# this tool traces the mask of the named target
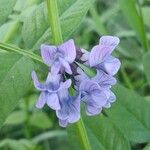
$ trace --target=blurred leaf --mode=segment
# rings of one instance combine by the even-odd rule
[[[144,49],[147,50],[148,50],[148,43],[145,31],[145,29],[142,18],[141,17],[136,8],[136,4],[135,0],[118,0],[120,7],[122,10],[129,24],[135,31],[139,39],[139,43],[140,41],[141,43],[142,44]]]
[[[63,138],[67,136],[67,135],[66,131],[58,130],[52,130],[54,131],[50,131],[40,134],[32,139],[33,143],[35,143],[36,144],[49,139],[56,137],[62,137]]]
[[[117,97],[117,100],[111,108],[107,110],[107,114],[110,118],[120,129],[127,138],[133,142],[140,143],[148,142],[150,139],[150,102],[145,100],[145,99],[140,96],[130,89],[130,90],[120,85],[116,85],[118,86],[115,86],[114,90]]]
[[[7,119],[5,123],[5,125],[17,125],[21,124],[25,121],[26,117],[26,112],[19,110],[21,111],[15,111],[10,114]]]
[[[121,132],[110,120],[105,117],[101,115],[101,116],[92,117],[84,116],[83,119],[84,124],[88,139],[92,150],[129,150],[130,148],[130,147],[129,143]],[[83,146],[82,140],[80,135],[77,123],[72,125],[68,128],[68,133],[70,138],[69,138],[71,142],[74,147],[74,149],[82,150],[85,149]]]
[[[145,25],[146,25],[150,27],[150,16],[149,18],[150,11],[150,7],[146,6],[147,7],[142,7],[143,18],[144,20]]]
[[[1,141],[0,144],[0,148],[4,147],[8,147],[12,150],[38,150],[34,148],[37,147],[30,141],[25,139],[19,140],[7,139],[5,139]]]
[[[12,11],[14,6],[15,6],[16,0],[0,0],[0,25],[4,23],[7,18]]]
[[[38,46],[42,43],[50,41],[50,37],[51,35],[48,22],[47,13],[47,8],[45,3],[42,3],[25,19],[23,27],[22,34],[24,41],[28,47],[32,47],[34,45]],[[63,39],[66,40],[75,30],[81,22],[81,21],[87,12],[93,1],[91,0],[76,0],[78,1],[73,0],[67,1],[68,0],[63,0],[63,2],[59,2],[59,7],[61,24]]]
[[[144,55],[143,59],[144,71],[148,81],[148,82],[150,86],[150,53],[148,53]]]
[[[1,127],[6,118],[15,107],[18,103],[19,99],[23,97],[26,93],[30,87],[31,77],[31,72],[33,69],[33,62],[25,57],[20,57],[20,55],[18,55],[11,53],[0,53],[0,95],[0,111],[1,109],[0,118],[0,127]]]
[[[46,113],[39,111],[38,112],[34,112],[30,117],[30,125],[35,127],[43,129],[47,129],[51,128],[52,124],[52,123],[50,119],[47,115]]]
[[[150,150],[150,143],[146,145],[143,150]]]

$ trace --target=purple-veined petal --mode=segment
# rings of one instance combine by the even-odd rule
[[[61,74],[53,74],[50,72],[49,71],[46,81],[46,83],[53,83],[55,85],[59,85],[60,80],[61,78]]]
[[[47,96],[47,104],[51,109],[55,110],[59,110],[61,108],[60,105],[58,97],[56,93],[48,93]]]
[[[89,56],[89,65],[92,67],[96,66],[104,61],[107,56],[110,55],[110,51],[109,47],[106,47],[102,45],[98,45],[93,47]]]
[[[82,93],[82,91],[88,92],[92,92],[95,91],[100,90],[100,86],[98,85],[99,84],[90,80],[83,80],[80,85],[79,89]]]
[[[102,108],[97,108],[91,105],[87,105],[86,108],[86,113],[88,116],[92,116],[100,114],[102,110]]]
[[[72,71],[70,66],[68,62],[61,58],[59,58],[59,60],[62,65],[65,69],[65,70],[68,74],[72,74]]]
[[[73,99],[73,97],[70,101],[69,106],[69,115],[68,122],[71,123],[77,122],[80,118],[80,103],[81,95],[79,94],[78,96]]]
[[[91,67],[95,66],[100,63],[101,59],[102,59],[101,56],[100,46],[98,45],[94,47],[93,47],[90,53],[89,58],[89,64]]]
[[[60,84],[60,88],[63,89],[67,89],[71,86],[72,82],[71,79],[66,80],[65,82],[61,82]]]
[[[102,107],[106,108],[110,108],[111,107],[111,103],[115,102],[116,98],[115,94],[111,91],[110,90],[110,94],[106,104]]]
[[[47,99],[46,94],[45,92],[41,92],[41,93],[36,104],[36,107],[40,109],[44,107],[45,104]]]
[[[92,81],[94,81],[98,83],[100,87],[105,88],[111,88],[112,85],[116,84],[116,79],[113,77],[107,74],[103,71],[101,70],[97,70],[97,71],[96,75],[92,78]]]
[[[51,73],[54,74],[58,74],[61,68],[61,63],[58,61],[56,61],[52,64],[51,69]]]
[[[118,37],[112,36],[102,36],[99,41],[99,44],[110,48],[110,53],[114,50],[119,43],[120,41]]]
[[[38,78],[35,71],[32,71],[32,79],[34,83],[34,85],[37,90],[44,91],[46,88],[44,83],[40,83],[38,80]]]
[[[67,62],[68,61],[69,64],[73,62],[75,60],[76,56],[76,50],[75,46],[74,41],[75,40],[71,39],[62,44],[58,46],[58,50],[62,53],[64,54],[64,58]]]
[[[115,58],[111,56],[107,58],[103,63],[104,71],[108,73],[110,75],[115,75],[118,71],[120,67],[121,63],[120,63],[119,59]]]
[[[42,44],[41,47],[41,55],[43,60],[46,65],[51,66],[52,65],[54,61],[54,57],[56,53],[57,48],[55,46],[51,46]]]
[[[67,120],[63,120],[59,119],[59,125],[62,127],[67,127],[68,123],[68,121]]]
[[[92,99],[91,103],[93,100],[93,105],[98,108],[104,106],[105,105],[107,101],[107,97],[106,93],[105,93],[101,91],[95,91],[97,92],[93,92],[91,96]]]
[[[88,50],[82,49],[81,50],[82,54],[83,52],[81,59],[80,57],[81,60],[86,62],[87,61],[88,61],[90,53],[91,52],[86,51]]]
[[[79,74],[74,77],[77,82],[81,82],[83,80],[88,80],[89,78],[84,72],[81,68],[78,67],[77,70],[77,74]]]

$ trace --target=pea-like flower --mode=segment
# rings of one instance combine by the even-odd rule
[[[119,43],[119,39],[117,37],[109,36],[104,36],[100,38],[99,45],[94,46],[90,52],[87,51],[81,48],[76,48],[73,39],[69,40],[60,45],[56,46],[52,45],[41,45],[41,55],[43,60],[45,64],[49,66],[50,68],[46,81],[43,83],[39,82],[36,74],[33,70],[32,77],[35,88],[41,92],[38,100],[36,104],[36,108],[43,108],[46,103],[51,109],[55,110],[60,126],[65,127],[69,124],[77,122],[80,118],[80,106],[81,102],[84,102],[86,110],[86,114],[90,116],[100,114],[103,108],[109,108],[116,99],[115,94],[111,91],[111,87],[116,83],[116,79],[113,77],[117,72],[120,66],[120,62],[118,58],[116,58],[111,55],[113,51]],[[86,72],[88,71],[87,67],[97,72],[92,77],[87,75]],[[73,90],[75,96],[71,96],[69,92]],[[84,66],[81,66],[83,62]],[[69,91],[68,89],[71,87]]]
[[[68,73],[68,74],[72,74],[72,70],[71,69],[70,64],[73,63],[76,57],[76,50],[75,45],[73,40],[72,39],[68,41],[67,41],[64,43],[60,45],[56,46],[52,45],[48,45],[42,44],[41,47],[41,55],[44,62],[46,64],[50,67],[51,67],[51,72],[54,73],[58,73],[59,71],[64,72],[64,71]]]
[[[60,102],[61,109],[57,110],[56,109],[56,114],[59,119],[59,122],[60,126],[65,127],[69,124],[67,123],[72,123],[77,122],[80,118],[80,94],[79,94],[76,96],[70,96],[67,90],[65,89],[59,92]]]
[[[41,91],[41,93],[37,102],[36,105],[37,108],[43,108],[46,103],[50,108],[54,110],[58,110],[61,109],[60,103],[60,99],[59,95],[58,95],[60,91],[65,89],[67,90],[71,85],[71,80],[69,79],[64,82],[60,82],[61,76],[60,74],[55,74],[55,75],[50,73],[49,72],[45,83],[41,83],[39,82],[36,74],[34,70],[32,73],[32,77],[34,84],[35,88],[40,91]]]
[[[110,90],[111,86],[115,84],[116,83],[116,79],[115,78],[111,76],[106,74],[105,72],[97,70],[97,74],[93,77],[89,77],[82,71],[83,70],[79,68],[77,69],[78,75],[74,78],[76,79],[76,83],[78,88],[81,93],[81,97],[82,101],[84,101],[86,105],[86,111],[87,115],[94,115],[99,114],[102,110],[103,106],[104,108],[108,108],[112,105],[110,104],[116,100],[116,98],[113,92]]]
[[[111,55],[111,54],[116,47],[119,43],[119,41],[120,41],[118,37],[110,36],[102,36],[99,41],[99,45],[94,46],[90,52],[87,51],[82,49],[83,54],[81,58],[81,60],[85,61],[85,64],[89,65],[91,67],[95,68],[99,70],[103,70],[105,72],[110,75],[115,75],[118,71],[120,67],[121,63],[120,63],[119,59],[112,56]]]

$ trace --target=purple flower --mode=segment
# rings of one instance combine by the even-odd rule
[[[102,110],[102,108],[107,102],[107,98],[104,92],[103,91],[102,87],[101,89],[100,87],[97,83],[92,81],[93,80],[83,80],[80,85],[79,88],[80,93],[81,91],[82,102],[83,100],[86,104],[86,111],[87,115],[95,115],[99,114]]]
[[[77,96],[72,97],[72,96],[69,95],[67,90],[65,89],[59,92],[60,102],[61,109],[57,110],[56,109],[56,114],[59,119],[59,122],[60,126],[65,127],[69,124],[67,123],[72,123],[77,122],[80,118],[80,94]]]
[[[77,86],[84,80],[92,80],[94,82],[98,83],[101,88],[106,89],[111,88],[111,86],[116,84],[116,79],[114,77],[107,74],[101,70],[96,70],[96,74],[95,76],[91,78],[85,74],[83,70],[78,67],[77,70],[78,75],[75,76],[75,78]]]
[[[116,57],[111,56],[111,54],[116,47],[119,43],[119,38],[111,36],[102,36],[99,41],[99,45],[94,46],[90,52],[83,50],[82,49],[83,54],[81,58],[81,60],[85,61],[85,64],[90,65],[88,66],[93,67],[99,70],[103,70],[105,72],[110,75],[115,75],[118,71],[120,67],[120,63],[119,59],[115,58]]]
[[[76,50],[75,45],[73,40],[72,39],[68,41],[67,41],[64,43],[56,47],[56,46],[45,45],[41,45],[41,55],[45,64],[47,64],[50,68],[51,66],[51,72],[54,73],[58,73],[59,71],[63,72],[64,71],[68,73],[68,74],[72,74],[72,70],[71,69],[70,64],[73,63],[76,57]]]
[[[60,98],[58,94],[60,91],[65,89],[67,90],[71,85],[71,81],[69,78],[68,80],[64,82],[60,82],[61,76],[60,74],[55,74],[55,75],[50,73],[49,72],[45,83],[41,83],[39,82],[36,74],[34,70],[32,73],[32,78],[34,82],[34,85],[37,90],[41,91],[41,93],[37,102],[36,105],[37,108],[43,108],[46,103],[51,109],[57,110],[61,109],[60,102]]]
[[[97,74],[93,77],[91,78],[86,75],[80,68],[77,69],[78,75],[75,77],[78,89],[81,93],[81,97],[84,102],[85,102],[86,106],[86,111],[87,115],[95,115],[100,113],[103,107],[107,108],[111,106],[111,103],[115,101],[116,98],[112,91],[110,90],[111,86],[115,84],[116,83],[116,79],[113,77],[109,75],[108,75],[102,71],[98,71],[97,69]]]

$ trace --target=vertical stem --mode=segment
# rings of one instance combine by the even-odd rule
[[[49,22],[50,24],[53,37],[53,40],[54,44],[59,44],[63,42],[61,31],[61,25],[60,27],[59,17],[57,4],[57,0],[47,0],[48,16]]]
[[[81,116],[80,121],[79,120],[76,124],[80,135],[79,135],[81,139],[85,150],[92,150],[88,137],[84,124],[83,119],[82,121],[82,117]]]
[[[59,44],[63,42],[61,31],[61,28],[59,20],[58,10],[57,5],[57,0],[47,0],[48,15],[50,24],[53,37],[54,43],[55,44]],[[84,124],[82,120],[82,119],[81,117],[80,121],[79,121],[76,123],[78,131],[80,135],[80,137],[82,140],[83,145],[85,148],[85,150],[91,150],[91,148],[88,138]]]

